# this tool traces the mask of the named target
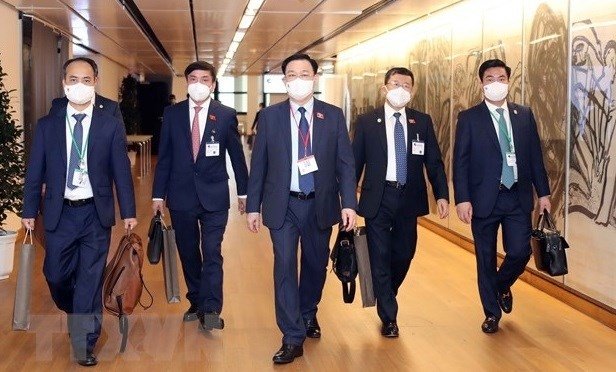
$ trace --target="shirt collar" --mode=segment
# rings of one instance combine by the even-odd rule
[[[210,105],[211,97],[208,97],[200,106],[204,109],[208,110]],[[194,108],[198,105],[193,101],[193,99],[189,97],[188,99],[190,111],[193,112]]]
[[[507,101],[504,102],[502,106],[498,106],[491,103],[486,100],[484,100],[484,101],[488,108],[491,112],[497,113],[496,109],[500,108],[504,109],[504,113],[508,113],[508,108]]]
[[[398,112],[401,114],[401,117],[405,117],[405,112],[406,108],[405,107],[399,110],[397,110],[393,109],[390,105],[386,104],[384,105],[385,111],[385,115],[386,119],[392,118],[395,113]]]
[[[87,115],[87,117],[92,118],[93,110],[93,105],[91,102],[87,107],[87,108],[82,111],[79,111],[74,108],[69,102],[67,105],[67,117],[71,117],[75,114],[82,113]]]
[[[301,107],[303,107],[306,109],[306,113],[308,114],[312,112],[314,104],[314,97],[311,97],[309,101]],[[300,106],[296,103],[292,102],[294,101],[289,100],[291,109],[293,113],[297,112]]]

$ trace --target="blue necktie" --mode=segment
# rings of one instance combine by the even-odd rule
[[[499,141],[502,157],[502,162],[501,183],[508,188],[511,188],[515,181],[514,176],[513,167],[507,165],[507,159],[506,154],[511,152],[510,144],[507,126],[504,116],[504,108],[497,108],[496,110],[499,115],[498,121],[499,131]]]
[[[407,178],[407,151],[405,139],[403,126],[400,120],[401,113],[397,112],[394,115],[396,120],[395,124],[394,133],[394,140],[396,163],[396,181],[402,185],[405,185]]]
[[[307,120],[305,116],[306,109],[303,107],[299,107],[298,110],[300,112],[301,116],[299,124],[298,143],[298,160],[308,156],[312,155],[311,146],[311,137],[309,140],[306,149],[304,147],[304,140],[310,136],[309,129],[309,125]],[[314,183],[313,172],[303,175],[298,173],[299,179],[299,187],[301,192],[308,194],[314,190]]]
[[[71,149],[70,156],[68,173],[66,185],[69,189],[73,190],[78,187],[72,183],[75,171],[79,166],[80,159],[79,152],[82,151],[83,131],[83,127],[82,122],[86,115],[87,114],[80,113],[76,114],[71,115],[76,119],[76,123],[73,129],[72,138],[71,140],[72,144]]]

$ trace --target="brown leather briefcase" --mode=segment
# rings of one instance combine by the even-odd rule
[[[144,254],[141,240],[139,236],[133,233],[129,233],[120,240],[118,249],[113,258],[107,266],[105,270],[103,285],[103,304],[106,310],[113,315],[118,316],[120,325],[120,331],[122,335],[122,341],[120,352],[125,350],[128,332],[128,320],[127,315],[131,315],[135,307],[139,304],[145,309],[149,308],[152,305],[145,306],[140,303],[140,296],[144,287],[153,301],[152,296],[145,286],[143,280],[141,272]]]

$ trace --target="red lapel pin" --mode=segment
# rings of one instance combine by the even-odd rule
[[[320,119],[324,119],[324,116],[321,112],[317,112],[316,115],[317,118]]]
[[[415,124],[415,120],[411,118],[412,119],[408,119],[408,122],[411,124]]]
[[[212,114],[210,114],[209,117],[210,120],[215,121],[216,121],[216,116]]]

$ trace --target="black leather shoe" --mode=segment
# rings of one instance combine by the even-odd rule
[[[183,320],[184,322],[188,322],[193,321],[198,319],[197,315],[198,311],[198,306],[191,304],[191,305],[188,310],[184,313]]]
[[[275,354],[272,359],[275,364],[284,364],[292,362],[295,358],[303,355],[303,348],[301,345],[297,345],[283,344],[281,348]]]
[[[484,333],[494,333],[498,331],[499,327],[498,325],[499,321],[495,316],[488,316],[484,321],[482,324],[481,328]]]
[[[320,338],[321,336],[321,330],[316,317],[313,318],[305,322],[306,333],[306,337],[311,338]]]
[[[381,335],[388,338],[395,338],[399,337],[399,329],[396,322],[395,321],[392,321],[388,322],[384,322],[381,329]]]
[[[89,367],[97,365],[98,362],[96,356],[92,353],[87,353],[84,359],[77,359],[77,363],[82,366]]]
[[[199,329],[205,331],[209,331],[213,329],[218,329],[222,330],[224,327],[224,321],[217,312],[198,312],[197,315],[200,323],[199,325]]]
[[[498,293],[498,297],[497,297],[499,305],[503,312],[508,314],[512,311],[513,299],[511,290],[507,290],[509,291],[502,293]]]

